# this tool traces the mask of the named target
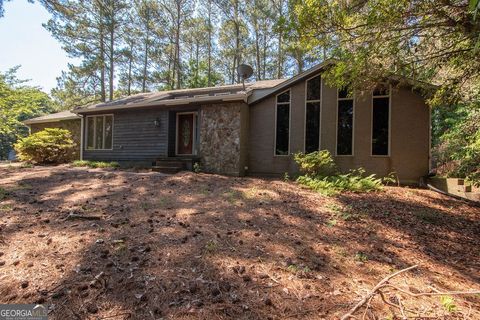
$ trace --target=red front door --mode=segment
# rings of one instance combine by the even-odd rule
[[[194,150],[194,114],[178,114],[177,117],[177,155],[192,155]]]

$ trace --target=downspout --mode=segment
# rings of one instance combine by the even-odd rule
[[[81,115],[81,127],[80,144],[80,160],[83,160],[83,156],[84,134],[84,117],[85,116]]]

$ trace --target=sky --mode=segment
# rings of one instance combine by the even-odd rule
[[[17,74],[18,79],[32,79],[28,84],[41,87],[47,93],[56,86],[56,78],[60,75],[62,70],[67,70],[67,64],[72,61],[62,49],[60,43],[55,39],[51,35],[41,24],[47,22],[50,16],[47,10],[37,3],[33,4],[29,3],[25,0],[16,0],[4,3],[5,14],[3,18],[0,18],[0,71],[3,72],[17,65],[22,65]]]

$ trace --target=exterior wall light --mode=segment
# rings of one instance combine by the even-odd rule
[[[157,117],[153,122],[155,127],[160,127],[160,121]]]

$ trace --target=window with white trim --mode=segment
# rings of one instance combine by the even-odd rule
[[[347,89],[338,89],[337,108],[337,134],[336,155],[353,155],[353,141],[354,111],[354,99],[349,93]]]
[[[306,85],[305,126],[305,153],[310,153],[319,150],[320,136],[320,111],[321,89],[321,79],[320,75],[306,81]]]
[[[372,104],[372,155],[387,156],[389,155],[390,108],[390,99],[389,90],[385,88],[379,88],[373,91]]]
[[[86,116],[86,150],[107,150],[112,149],[113,141],[113,115],[97,115],[93,116]]]
[[[289,153],[290,117],[290,90],[280,93],[276,98],[276,119],[275,146],[275,155],[288,155]]]

